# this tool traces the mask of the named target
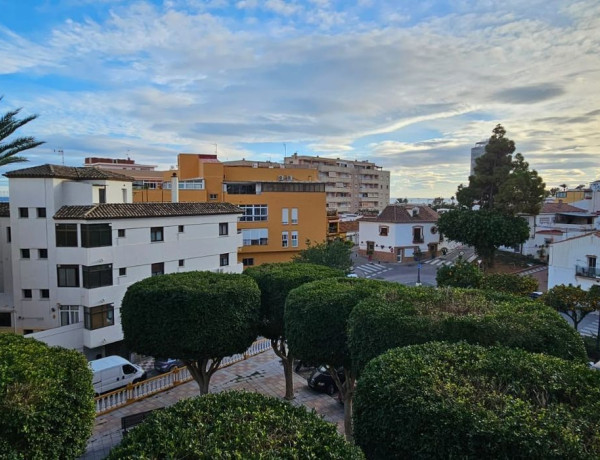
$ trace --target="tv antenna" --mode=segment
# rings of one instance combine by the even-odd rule
[[[54,153],[59,153],[61,155],[62,165],[64,165],[64,150],[62,149],[54,149]]]

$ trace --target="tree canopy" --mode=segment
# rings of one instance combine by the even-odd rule
[[[9,333],[2,333],[0,340],[0,457],[14,459],[76,458],[83,454],[95,420],[94,391],[92,384],[92,373],[83,354],[73,350],[48,346],[42,342]]]
[[[121,443],[111,451],[109,459],[140,458],[233,459],[292,459],[303,458],[348,460],[357,460],[365,458],[359,448],[348,443],[337,433],[335,425],[325,421],[314,412],[309,412],[303,407],[295,407],[285,402],[258,394],[233,391],[182,400],[170,407],[155,412],[125,437]]]
[[[574,458],[600,458],[600,372],[587,369],[586,364],[570,362],[553,356],[531,353],[516,348],[494,347],[486,348],[474,345],[432,342],[426,344],[393,349],[369,362],[357,384],[354,416],[356,441],[369,459],[432,458]]]
[[[560,284],[553,287],[546,292],[541,298],[544,303],[562,313],[566,314],[571,320],[576,331],[580,323],[588,314],[598,309],[599,305],[599,298],[597,289],[585,291],[578,286]]]
[[[23,126],[37,118],[37,115],[31,115],[22,119],[16,118],[22,108],[6,112],[0,119],[0,166],[2,166],[13,163],[29,161],[24,157],[16,155],[19,153],[37,147],[45,143],[41,141],[37,141],[34,137],[18,137],[8,141],[7,140],[13,133]],[[0,101],[2,100],[2,96],[0,96]]]
[[[494,211],[461,209],[447,212],[441,215],[438,220],[438,229],[449,239],[473,246],[486,266],[492,266],[495,253],[499,247],[504,246],[510,247],[525,242],[529,236],[529,226],[523,218],[515,216],[507,216]]]
[[[293,358],[286,346],[285,325],[284,318],[285,304],[288,294],[291,290],[306,283],[317,280],[345,276],[343,271],[325,266],[307,263],[288,262],[284,263],[266,264],[246,269],[244,274],[254,279],[257,283],[261,292],[261,306],[259,326],[259,334],[271,340],[273,350],[282,360],[286,382],[286,399],[293,399]]]
[[[469,186],[460,185],[456,196],[460,206],[470,209],[477,203],[483,210],[494,210],[506,215],[515,215],[519,213],[538,214],[546,194],[544,182],[535,170],[530,169],[522,154],[518,153],[513,157],[516,148],[513,141],[505,137],[506,131],[501,125],[497,125],[494,129],[482,156],[476,159],[473,175],[469,177]]]
[[[348,272],[352,267],[351,248],[352,244],[338,239],[331,241],[326,241],[315,244],[307,243],[308,247],[300,252],[294,259],[295,262],[302,263],[308,263],[326,266]]]
[[[201,393],[207,393],[210,377],[218,368],[223,358],[238,353],[242,353],[253,343],[258,333],[258,319],[260,304],[260,291],[254,279],[244,275],[206,272],[186,272],[151,277],[133,284],[127,290],[122,303],[121,318],[125,341],[133,351],[152,356],[166,356],[183,360],[199,385]]]

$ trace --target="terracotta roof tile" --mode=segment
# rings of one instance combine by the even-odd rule
[[[97,220],[114,219],[163,217],[232,214],[232,213],[241,214],[243,211],[235,205],[227,203],[183,202],[177,203],[133,203],[101,204],[77,206],[63,206],[54,214],[54,219],[60,220],[71,219]]]
[[[110,180],[131,181],[135,180],[132,177],[118,173],[109,170],[92,167],[76,167],[46,164],[17,170],[3,174],[9,178],[59,178],[75,180]]]
[[[585,213],[586,211],[585,209],[579,208],[566,203],[544,203],[540,212],[540,214],[551,214],[568,212],[572,212]]]
[[[375,220],[381,222],[400,223],[423,222],[437,222],[439,216],[437,212],[427,206],[417,205],[412,205],[388,205],[379,215]],[[411,210],[416,208],[418,209],[418,214],[413,215]]]

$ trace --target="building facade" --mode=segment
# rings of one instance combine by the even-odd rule
[[[301,156],[295,153],[290,157],[285,157],[284,162],[286,167],[294,166],[318,169],[318,180],[325,183],[327,208],[342,213],[355,213],[361,210],[369,209],[381,212],[390,203],[390,173],[374,163],[366,161],[356,161],[324,158],[312,156]]]
[[[168,273],[197,270],[207,270],[240,273],[243,267],[237,261],[237,251],[242,239],[237,230],[237,220],[242,210],[226,203],[132,203],[131,177],[100,169],[45,165],[8,172],[10,193],[9,217],[0,218],[1,231],[10,241],[13,304],[10,324],[3,323],[5,328],[32,336],[47,343],[80,350],[90,359],[114,353],[123,338],[120,319],[120,305],[128,285],[148,277]]]
[[[307,248],[307,242],[320,243],[326,239],[327,225],[325,194],[325,184],[318,182],[314,169],[300,168],[286,168],[277,163],[244,161],[224,163],[219,161],[216,155],[185,154],[178,155],[178,170],[164,172],[164,182],[161,190],[134,190],[134,202],[152,202],[171,201],[176,194],[179,202],[206,202],[210,203],[227,202],[238,206],[244,211],[239,220],[238,229],[242,236],[242,245],[238,253],[238,260],[245,266],[289,261],[303,249]]]
[[[600,232],[590,232],[585,234],[573,237],[550,245],[549,249],[548,278],[548,289],[560,284],[579,286],[585,290],[589,290],[591,286],[600,285]]]
[[[476,160],[485,154],[488,142],[486,139],[485,141],[477,142],[475,147],[471,148],[470,167],[470,175],[474,175],[474,169],[476,165]]]

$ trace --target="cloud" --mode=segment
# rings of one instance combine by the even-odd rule
[[[539,85],[534,85],[507,89],[499,91],[492,95],[492,99],[498,99],[503,102],[515,104],[528,104],[540,102],[558,97],[559,96],[565,94],[565,90],[561,87],[555,84],[541,84]]]

